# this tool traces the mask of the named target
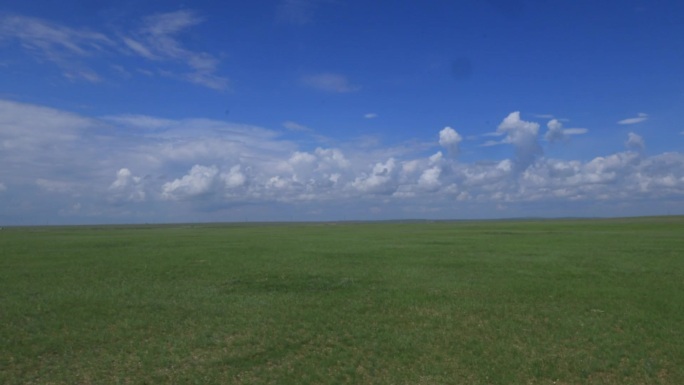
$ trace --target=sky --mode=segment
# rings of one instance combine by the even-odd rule
[[[684,2],[672,0],[569,1],[528,0],[400,1],[314,0],[218,1],[130,0],[4,0],[0,5],[0,225],[431,219],[476,219],[538,217],[601,217],[684,214]]]

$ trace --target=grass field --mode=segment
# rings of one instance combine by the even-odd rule
[[[0,232],[0,383],[5,384],[342,384],[684,384],[684,217],[601,220],[302,224],[267,224],[6,228]]]

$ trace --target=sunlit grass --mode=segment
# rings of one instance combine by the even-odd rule
[[[684,306],[684,217],[666,217],[616,220],[418,223],[219,225],[41,228],[6,228],[0,234],[0,384],[178,383],[217,384],[237,383],[311,384],[326,383],[427,384],[593,383],[597,384],[684,383]]]

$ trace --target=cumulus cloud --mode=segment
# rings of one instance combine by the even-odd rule
[[[134,202],[139,202],[144,201],[146,197],[146,193],[143,188],[142,183],[142,177],[134,176],[130,170],[126,168],[120,168],[117,172],[115,181],[109,186],[111,201]]]
[[[135,182],[131,173],[127,168],[121,168],[117,173],[117,177],[115,181],[110,185],[110,189],[120,189],[128,187],[132,182]]]
[[[551,119],[547,124],[548,130],[545,135],[545,139],[550,142],[562,140],[566,137],[563,132],[562,125],[557,119]]]
[[[466,167],[462,170],[463,176],[463,184],[474,191],[482,190],[481,193],[487,191],[502,191],[507,184],[505,183],[509,180],[513,170],[513,162],[508,159],[497,162],[476,163]]]
[[[363,173],[352,182],[352,186],[359,191],[364,193],[388,195],[396,191],[397,187],[396,173],[397,163],[393,157],[383,163],[379,162],[373,166],[371,171],[367,173]]]
[[[579,135],[587,133],[589,129],[581,128],[572,128],[564,129],[563,125],[560,121],[556,119],[551,119],[547,124],[548,130],[544,137],[546,141],[551,142],[566,140],[568,136],[575,135]]]
[[[628,125],[640,123],[647,120],[648,119],[648,115],[644,113],[640,113],[635,117],[629,118],[618,121],[617,123],[623,125]]]
[[[240,164],[232,167],[227,173],[222,173],[219,178],[224,182],[226,189],[233,189],[241,187],[245,185],[247,181],[247,176],[243,173]]]
[[[596,215],[591,209],[599,199],[604,205],[646,202],[650,208],[658,202],[684,202],[684,155],[678,152],[646,156],[642,137],[634,133],[628,134],[624,152],[602,154],[583,159],[562,160],[538,156],[539,125],[521,120],[519,113],[512,113],[500,123],[498,134],[504,144],[514,146],[516,153],[512,158],[458,162],[443,151],[426,153],[435,142],[413,142],[390,148],[377,141],[360,146],[356,142],[308,149],[281,138],[278,132],[259,127],[206,119],[167,119],[153,116],[125,115],[89,118],[56,109],[0,100],[0,189],[12,188],[2,196],[18,200],[14,208],[42,204],[35,217],[49,213],[65,216],[92,215],[101,218],[133,218],[126,212],[148,212],[163,220],[173,213],[175,220],[183,220],[226,210],[274,215],[275,203],[301,213],[313,210],[339,214],[352,207],[361,219],[370,207],[383,207],[416,217],[420,211],[458,217],[474,207],[518,207],[533,202],[565,207],[571,203],[587,208],[587,214]],[[433,135],[440,135],[440,146],[464,145],[451,130],[436,128]],[[549,129],[565,130],[560,123],[551,123]]]
[[[434,166],[423,171],[421,175],[418,180],[418,186],[424,190],[429,191],[437,191],[441,185],[440,180],[440,176],[442,172],[441,168],[437,166]]]
[[[462,139],[461,135],[456,132],[452,127],[446,127],[439,132],[439,145],[448,150],[451,155],[457,155],[459,150],[459,144],[461,143]]]
[[[516,155],[516,161],[519,168],[523,170],[529,166],[533,162],[535,158],[543,153],[542,149],[538,142],[539,123],[524,121],[520,118],[520,112],[516,111],[509,114],[498,126],[497,133],[506,135],[504,142],[511,144],[515,147]]]
[[[179,179],[174,180],[166,183],[162,186],[162,198],[169,200],[178,200],[190,198],[206,194],[212,190],[219,172],[217,166],[208,166],[196,165],[191,168],[188,174]]]
[[[361,87],[352,83],[343,75],[335,73],[322,73],[318,74],[315,74],[302,77],[301,80],[302,84],[308,87],[322,91],[334,93],[348,93],[358,91]]]
[[[625,146],[629,149],[639,151],[641,151],[645,149],[645,143],[642,137],[632,132],[631,132],[629,133],[628,134],[628,138],[626,142],[625,141]]]

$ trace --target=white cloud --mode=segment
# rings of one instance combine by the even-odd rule
[[[38,106],[0,99],[0,135],[5,147],[13,147],[10,142],[27,142],[48,143],[58,141],[75,140],[81,131],[96,124],[94,120],[71,113],[47,107]],[[30,117],[30,124],[26,122]]]
[[[7,189],[6,185],[4,183],[0,182],[0,192],[6,191]]]
[[[150,60],[157,61],[165,61],[169,60],[183,63],[192,69],[192,72],[184,74],[172,74],[172,76],[178,77],[199,85],[218,90],[222,90],[228,88],[228,79],[216,74],[219,61],[212,55],[205,52],[198,52],[188,49],[176,37],[185,30],[202,22],[202,18],[192,11],[181,10],[173,12],[156,14],[145,18],[141,28],[131,36],[125,36],[122,40],[131,52]]]
[[[5,170],[26,170],[26,172],[15,172],[5,179],[0,171],[3,181],[12,184],[33,184],[35,179],[54,180],[56,175],[66,178],[97,171],[99,166],[96,154],[101,151],[92,146],[84,145],[82,137],[90,130],[96,129],[101,125],[95,120],[60,110],[5,100],[0,100],[0,162]],[[93,156],[93,160],[83,161],[83,157]],[[46,183],[40,187],[48,187]]]
[[[322,91],[336,93],[348,93],[357,91],[362,87],[352,84],[344,75],[333,73],[321,73],[319,74],[315,74],[302,77],[301,81],[303,85]]]
[[[297,165],[298,164],[311,164],[315,162],[317,158],[313,155],[306,152],[300,152],[298,151],[293,154],[289,160],[289,163]]]
[[[515,113],[503,121],[500,128],[504,143],[516,146],[516,156],[509,159],[457,161],[442,151],[427,153],[435,144],[428,141],[388,147],[378,140],[360,146],[356,143],[338,143],[339,147],[306,149],[281,138],[277,132],[259,127],[206,119],[167,119],[153,116],[125,115],[89,118],[55,109],[0,100],[0,179],[5,190],[11,185],[11,196],[25,199],[24,207],[18,202],[12,210],[24,210],[17,217],[44,217],[51,214],[66,216],[92,216],[105,221],[115,218],[145,221],[150,215],[158,220],[204,218],[220,219],[222,210],[277,216],[277,208],[299,213],[318,211],[332,215],[364,218],[370,207],[382,207],[384,212],[394,212],[398,215],[417,216],[421,213],[436,213],[445,217],[477,216],[488,207],[533,207],[532,202],[557,207],[557,215],[580,215],[580,211],[564,208],[573,203],[586,208],[585,215],[598,215],[590,210],[598,199],[603,205],[640,204],[647,211],[660,202],[684,202],[684,155],[678,152],[650,156],[637,150],[643,147],[643,139],[635,134],[627,137],[628,150],[584,159],[562,160],[534,155],[524,168],[517,152],[534,150],[538,134],[538,125],[523,121]],[[443,145],[464,144],[444,129]],[[71,210],[77,202],[80,210]]]
[[[444,158],[443,155],[441,151],[438,151],[438,152],[429,157],[429,164],[432,165],[443,163],[442,162]]]
[[[439,132],[439,144],[443,147],[448,150],[451,155],[457,155],[459,150],[459,144],[461,143],[462,139],[461,135],[456,132],[452,127],[446,127]]]
[[[628,133],[628,138],[626,142],[625,141],[625,146],[629,149],[635,150],[637,151],[641,151],[645,149],[645,143],[642,137],[632,132]]]
[[[506,159],[496,163],[478,163],[470,165],[464,168],[462,172],[464,177],[463,181],[466,186],[473,187],[475,191],[480,187],[486,190],[491,189],[496,190],[501,188],[502,186],[501,182],[509,178],[513,169],[513,161]]]
[[[270,178],[269,178],[267,183],[265,185],[266,189],[284,190],[290,186],[290,182],[286,179],[279,176],[274,176]]]
[[[142,178],[133,175],[129,169],[125,168],[121,168],[117,173],[117,176],[115,180],[109,187],[110,193],[112,194],[110,197],[112,202],[139,202],[144,201],[146,197],[146,193],[143,188],[142,183]]]
[[[556,119],[551,119],[547,124],[548,130],[544,137],[547,141],[551,142],[561,140],[563,140],[565,137],[562,127],[562,123],[561,123]]]
[[[490,147],[504,144],[507,142],[501,141],[490,140],[486,141],[479,146],[483,147]]]
[[[436,191],[441,185],[440,180],[440,176],[442,172],[441,168],[437,166],[424,170],[423,172],[418,180],[418,186],[423,189],[427,191]]]
[[[359,191],[364,193],[388,195],[396,191],[397,187],[398,187],[396,177],[396,161],[394,158],[390,158],[384,163],[379,162],[374,165],[370,173],[363,173],[352,182],[352,186]]]
[[[179,179],[166,183],[162,187],[162,198],[169,200],[180,200],[195,197],[210,192],[214,185],[219,171],[216,166],[210,166],[194,165],[187,175]]]
[[[350,166],[350,162],[346,158],[342,151],[338,149],[324,149],[319,147],[315,150],[315,154],[319,157],[320,162],[319,165],[319,169],[345,169]]]
[[[569,129],[564,129],[563,132],[566,135],[580,135],[588,133],[589,130],[585,128],[567,128]]]
[[[538,142],[539,123],[522,121],[520,117],[520,112],[516,111],[509,114],[501,123],[498,127],[497,132],[502,134],[506,134],[505,142],[514,145],[516,152],[516,161],[519,168],[524,170],[531,164],[537,156],[543,153],[542,149]]]
[[[617,122],[618,124],[625,125],[635,124],[640,123],[647,120],[648,119],[648,115],[644,113],[639,113],[636,117],[624,119]]]
[[[583,128],[570,128],[564,129],[562,123],[556,119],[551,119],[547,124],[548,130],[544,137],[546,141],[551,142],[566,140],[568,136],[575,135],[579,135],[587,133],[589,129]]]
[[[321,3],[326,2],[325,0],[281,0],[276,10],[276,19],[281,22],[290,24],[299,25],[307,24],[313,21],[314,15],[316,10]]]
[[[119,189],[127,187],[131,184],[132,176],[131,171],[126,168],[121,168],[117,173],[117,179],[111,184],[110,189]]]
[[[364,113],[364,118],[367,119],[374,119],[378,117],[378,114],[376,113],[366,113],[365,115]]]
[[[225,90],[229,85],[228,79],[217,74],[220,60],[208,53],[195,51],[187,48],[180,42],[178,36],[187,29],[201,23],[202,19],[192,11],[182,10],[174,12],[156,14],[143,19],[141,27],[135,31],[121,32],[115,37],[99,32],[74,28],[45,20],[18,15],[0,16],[0,39],[17,39],[26,50],[59,66],[66,78],[97,83],[103,80],[102,75],[89,68],[89,64],[98,58],[106,58],[118,73],[130,73],[119,63],[112,62],[122,54],[135,55],[157,63],[182,63],[190,70],[183,72],[171,71],[167,68],[154,71],[143,69],[137,70],[150,74],[156,72],[202,86],[218,90]]]
[[[125,115],[108,116],[102,117],[103,120],[108,121],[114,124],[134,128],[149,130],[154,130],[170,128],[177,124],[175,121],[168,119],[164,119],[142,115],[131,115],[123,114]]]
[[[242,171],[240,165],[232,166],[228,173],[222,173],[220,176],[221,180],[225,183],[225,187],[229,189],[233,189],[244,186],[247,181],[247,177]]]
[[[131,50],[140,56],[152,60],[156,60],[161,59],[157,55],[153,54],[150,49],[147,48],[144,44],[133,39],[128,37],[123,37],[122,40],[125,45]]]
[[[61,55],[70,54],[81,56],[88,56],[100,51],[114,43],[103,34],[83,29],[74,29],[40,19],[18,15],[5,15],[0,18],[0,38],[18,38],[24,46],[40,53],[52,60],[58,60]]]
[[[17,39],[28,52],[36,55],[41,59],[45,59],[59,66],[63,71],[65,77],[73,79],[81,79],[92,82],[97,82],[101,81],[101,77],[82,63],[86,58],[98,55],[111,49],[115,45],[114,41],[103,34],[85,29],[75,29],[40,19],[18,15],[5,15],[0,17],[0,39]]]
[[[35,182],[37,186],[44,190],[48,192],[65,193],[75,193],[78,189],[76,184],[70,181],[56,180],[38,178]]]
[[[283,127],[291,131],[300,132],[310,132],[314,130],[312,130],[306,126],[293,121],[287,121],[283,123]]]

